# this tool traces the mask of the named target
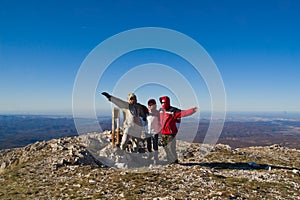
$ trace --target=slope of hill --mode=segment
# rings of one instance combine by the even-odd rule
[[[219,144],[210,146],[211,150],[206,156],[202,156],[204,146],[196,143],[191,144],[179,141],[178,144],[180,164],[159,165],[135,169],[118,169],[105,166],[90,153],[84,141],[86,136],[79,136],[56,139],[30,144],[23,148],[0,150],[0,199],[7,199],[94,199],[177,199],[186,199],[191,198],[210,199],[297,199],[300,195],[300,151],[296,149],[291,149],[277,145],[262,147],[255,147],[232,149],[226,145]]]

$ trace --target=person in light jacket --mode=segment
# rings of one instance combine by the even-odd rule
[[[160,118],[155,99],[149,99],[148,102],[148,109],[149,113],[147,117],[147,133],[146,137],[147,145],[147,149],[149,153],[152,152],[152,145],[153,143],[154,157],[154,162],[156,163],[158,160],[158,136],[161,130]]]
[[[175,138],[178,131],[176,124],[176,123],[180,123],[180,118],[191,115],[198,111],[198,107],[191,108],[187,110],[181,110],[170,105],[170,98],[167,96],[163,96],[159,98],[162,108],[159,110],[160,114],[160,119],[162,130],[161,128],[162,138],[162,144],[166,152],[168,162],[173,163],[178,163],[178,158],[176,152],[176,138]]]
[[[110,101],[123,110],[125,114],[124,129],[122,140],[120,146],[121,149],[125,150],[128,144],[129,138],[128,134],[136,138],[141,138],[142,128],[143,124],[141,120],[142,120],[146,121],[147,113],[147,107],[141,104],[137,103],[137,98],[135,94],[133,93],[128,94],[128,97],[127,102],[111,95],[106,92],[102,92],[101,94],[103,95]]]

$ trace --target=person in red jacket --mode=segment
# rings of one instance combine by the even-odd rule
[[[162,108],[158,111],[160,112],[160,116],[162,140],[162,144],[166,152],[168,162],[173,163],[178,163],[178,158],[176,152],[176,139],[175,137],[178,131],[176,124],[176,123],[180,123],[180,119],[183,117],[191,115],[198,111],[198,107],[191,108],[187,110],[181,110],[170,105],[170,98],[167,96],[163,96],[159,98]]]

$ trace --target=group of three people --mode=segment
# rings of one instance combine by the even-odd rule
[[[161,133],[162,135],[162,144],[165,150],[167,157],[167,161],[170,163],[177,163],[178,161],[176,150],[176,135],[178,131],[176,123],[180,123],[180,118],[191,115],[199,110],[195,107],[185,110],[181,110],[175,107],[171,106],[170,102],[170,98],[167,96],[163,96],[159,98],[161,104],[161,108],[157,111],[157,105],[155,99],[148,99],[148,107],[145,106],[137,102],[137,96],[133,93],[129,93],[127,101],[122,100],[109,94],[105,92],[100,93],[106,97],[106,98],[117,106],[122,109],[125,114],[124,130],[121,143],[120,148],[124,150],[127,146],[130,135],[137,138],[141,137],[141,133],[143,128],[143,124],[145,124],[146,129],[145,131],[148,151],[151,152],[153,145],[154,155],[154,159],[158,161],[158,134]]]

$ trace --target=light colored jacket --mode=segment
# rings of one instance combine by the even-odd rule
[[[129,133],[133,135],[140,135],[142,130],[142,123],[141,118],[142,118],[146,119],[145,106],[142,105],[138,103],[132,104],[130,104],[126,101],[125,101],[113,96],[112,95],[110,99],[112,103],[113,103],[117,106],[122,109],[125,114],[124,119],[125,117],[124,124],[124,128],[129,130],[128,131]]]
[[[152,112],[150,111],[147,117],[147,133],[150,134],[157,134],[161,131],[160,118],[159,113],[156,109],[156,112]]]

